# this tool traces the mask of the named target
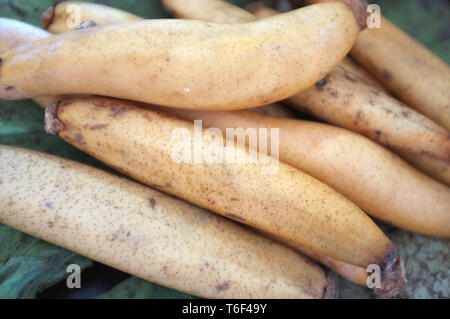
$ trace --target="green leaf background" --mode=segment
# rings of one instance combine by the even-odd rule
[[[78,264],[84,271],[95,264],[91,260],[22,233],[0,224],[0,298],[34,298],[45,295],[48,288],[65,281],[67,275],[66,266],[70,264]],[[380,224],[383,230],[399,247],[405,262],[409,282],[406,290],[394,298],[450,298],[450,240],[426,237],[413,234]],[[30,101],[6,101],[0,100],[0,144],[12,145],[37,150],[67,158],[110,171],[106,166],[64,142],[59,137],[47,135],[43,128],[43,110]],[[446,0],[377,0],[383,14],[428,47],[448,63],[450,62],[450,2]],[[87,297],[104,298],[195,298],[190,296],[128,275],[107,291],[101,291]],[[39,26],[41,13],[54,2],[50,0],[0,0],[0,16],[18,19]],[[96,2],[119,8],[147,18],[168,18],[168,14],[162,7],[159,0],[100,0],[91,2]],[[336,281],[336,298],[374,298],[366,288],[356,286],[344,280],[334,273],[329,273]],[[229,1],[242,6],[253,1],[250,0]],[[273,5],[281,5],[275,1],[267,1]]]

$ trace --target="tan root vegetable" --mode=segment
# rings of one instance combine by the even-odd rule
[[[381,29],[371,29],[361,35],[352,51],[352,55],[373,74],[387,87],[409,105],[450,131],[450,67],[427,48],[396,26],[383,17]]]
[[[450,131],[450,67],[427,48],[408,34],[385,18],[381,16],[381,28],[368,29],[360,34],[356,43],[351,52],[352,56],[388,88],[409,105]],[[328,2],[333,0],[307,0],[311,3]]]
[[[328,122],[357,132],[393,149],[418,155],[425,155],[450,161],[450,132],[386,93],[379,89],[375,81],[364,75],[365,71],[347,59],[331,73],[328,77],[321,81],[315,86],[288,99],[290,105]],[[278,13],[274,10],[259,6],[253,7],[253,11],[263,10],[265,16]]]
[[[277,14],[279,14],[279,12],[271,8],[267,7],[261,2],[257,1],[249,4],[245,7],[247,11],[249,11],[255,17],[258,19],[265,19],[273,16]]]
[[[338,261],[332,262],[332,259],[324,256],[322,259],[325,260],[331,260],[328,263],[323,261],[326,265],[327,264],[333,268],[334,267],[336,267],[333,269],[338,269],[338,272],[342,273],[344,272],[345,274],[345,270],[348,266],[349,270],[348,276],[351,280],[351,278],[356,275],[354,273],[353,276],[351,272],[350,273],[350,269],[353,269],[352,271],[354,271],[354,269],[352,268],[358,268],[348,265],[346,267],[346,265]],[[286,115],[281,113],[282,114],[276,114],[280,116]],[[275,108],[271,108],[270,112],[271,111],[275,110]],[[312,255],[318,255],[317,253],[313,253]],[[318,260],[322,260],[319,258],[317,257]],[[257,108],[260,109],[262,108]],[[339,265],[342,264],[344,265]]]
[[[170,6],[171,11],[177,12],[177,15],[186,18],[206,20],[210,20],[217,16],[225,16],[230,18],[230,22],[239,22],[234,20],[239,17],[238,13],[246,11],[222,1],[215,1],[215,8],[211,8],[205,5],[206,0],[197,0],[188,2],[177,0],[169,0],[164,3]],[[358,285],[366,285],[367,273],[365,269],[345,263],[321,254],[309,249],[292,243],[270,234],[264,233],[264,235],[275,238],[284,244],[290,246],[299,251],[305,254],[334,270],[345,278]],[[188,115],[187,118],[193,121],[194,117],[200,119],[206,117],[205,125],[211,124],[210,120],[218,115],[214,122],[224,131],[228,127],[238,127],[244,123],[244,126],[248,127],[245,115],[249,112],[236,112],[224,114],[223,122],[220,118],[223,114],[221,113],[215,114],[203,112],[195,112],[192,117]],[[402,289],[404,285],[397,284],[394,289],[389,286],[389,279],[383,282],[384,287],[381,289],[375,289],[375,293],[379,295],[393,295]],[[249,114],[250,118],[254,119],[253,128],[264,127],[264,123],[258,124],[260,117]],[[173,112],[176,114],[183,117],[187,112]],[[272,10],[268,8],[270,17],[274,14]],[[363,74],[368,74],[363,69],[359,68]],[[291,145],[292,149],[299,146]],[[284,141],[282,133],[281,141]],[[241,22],[246,21],[241,18]],[[286,134],[286,129],[282,131]],[[281,156],[285,156],[282,151]],[[224,3],[221,7],[220,3]],[[308,157],[308,154],[303,155]]]
[[[205,21],[209,21],[217,23],[238,23],[249,22],[257,20],[254,15],[228,2],[221,0],[196,0],[187,2],[176,0],[163,0],[162,2],[165,8],[169,10],[176,18],[187,19],[196,19]],[[284,105],[276,103],[250,109],[252,111],[271,116],[280,117],[295,118],[295,114],[286,107]]]
[[[309,249],[276,237],[266,233],[264,235],[270,238],[296,250],[303,254],[308,256],[328,267],[336,271],[337,273],[351,282],[358,285],[365,286],[370,282],[371,278],[368,278],[368,271],[363,268],[344,263],[340,261],[321,254]],[[397,280],[394,276],[392,279],[386,278],[381,282],[381,288],[374,288],[373,291],[377,296],[390,297],[400,292],[406,286],[406,282],[404,282],[399,286]],[[404,277],[405,270],[403,267],[399,270]]]
[[[316,252],[310,249],[294,244],[279,237],[273,235],[269,233],[262,232],[254,228],[254,231],[281,243],[286,246],[290,247],[295,250],[299,251],[301,254],[306,255],[318,261],[322,264],[334,270],[339,274],[353,283],[359,285],[367,285],[367,280],[368,274],[366,269],[344,263]]]
[[[191,123],[177,119],[160,112],[137,108],[131,103],[102,98],[88,98],[65,101],[46,109],[48,132],[54,132],[73,145],[97,158],[112,167],[150,186],[154,187],[212,211],[310,248],[329,256],[346,262],[364,267],[372,263],[379,264],[387,272],[392,272],[401,263],[395,247],[371,220],[358,207],[324,184],[292,167],[260,154],[257,163],[251,163],[251,154],[229,142],[228,149],[223,145],[224,141],[212,132],[202,130]],[[198,136],[205,133],[202,144],[203,155],[199,149]],[[244,159],[239,162],[230,155],[229,149],[234,150],[237,158]],[[195,127],[194,138],[190,140]]]
[[[377,89],[360,77],[339,66],[331,74],[311,88],[288,99],[287,103],[291,106],[307,112],[312,115],[328,122],[351,130],[366,136],[379,143],[392,149],[418,155],[424,155],[445,160],[450,160],[450,132],[426,117],[412,109],[403,103]]]
[[[46,31],[29,24],[16,20],[0,17],[0,54],[22,45],[30,43],[51,36],[51,34]],[[34,99],[39,105],[47,106],[57,101],[62,99],[62,97],[48,96],[42,96]]]
[[[227,4],[220,1],[212,2],[209,0],[201,4],[207,8],[214,8],[215,11],[211,10],[210,12],[215,12],[215,16],[223,22],[233,23],[232,22],[237,19],[233,18],[235,13],[241,12],[240,17],[246,16],[254,17],[244,10],[235,10],[236,7]],[[83,21],[92,21],[98,24],[109,24],[102,20],[103,23],[97,23],[97,18],[108,16],[110,11],[115,9],[102,5],[92,5],[88,2],[85,6],[84,3],[79,7],[80,13],[83,17]],[[285,106],[280,104],[272,104],[250,109],[254,111],[278,117],[295,117],[295,114]],[[53,21],[62,21],[67,18],[66,15],[66,10],[61,9],[64,3],[64,8],[67,8],[67,3],[65,2],[57,5],[56,10],[52,10],[53,6],[46,11],[48,12],[52,12],[53,17]],[[127,15],[113,15],[114,20],[108,20],[109,23],[127,22]],[[69,31],[67,28],[57,27],[53,24],[48,29],[53,33],[61,33]],[[13,34],[18,39],[21,35],[19,32],[9,29],[11,39],[14,40],[12,36]],[[24,39],[24,43],[28,43],[39,39]],[[226,13],[228,9],[233,10],[231,15]],[[37,103],[45,106],[51,103],[43,103],[44,101],[41,103]],[[193,5],[200,4],[199,2],[192,2]],[[11,49],[17,46],[16,44],[8,49]],[[29,28],[35,28],[31,24]],[[0,50],[1,53],[7,50]]]
[[[0,52],[2,52],[16,46],[41,38],[47,37],[49,34],[42,30],[28,24],[8,19],[0,19]],[[291,116],[293,115],[280,105],[268,105],[268,106],[256,108],[255,111],[266,113],[278,116]],[[315,283],[320,284],[320,282],[314,278],[315,276],[311,276],[305,271],[306,276]],[[40,98],[37,102],[42,105],[48,105],[50,101],[45,101],[44,98]],[[186,209],[186,207],[190,208],[191,206],[180,202],[180,207]],[[45,157],[39,159],[41,165],[44,160],[48,160],[48,156],[44,156]],[[74,166],[71,162],[66,161],[65,165],[70,167]],[[328,290],[326,295],[330,295],[332,292]],[[25,153],[24,153],[18,155],[30,155]],[[158,195],[164,199],[165,199],[163,195]],[[251,247],[252,251],[254,251],[255,247]],[[47,215],[50,219],[54,217]],[[227,231],[230,231],[225,227],[223,228]],[[175,201],[169,198],[169,201]],[[286,259],[285,255],[282,259]],[[75,166],[80,166],[77,163]],[[45,235],[41,235],[45,238]],[[330,289],[329,285],[327,289]]]
[[[4,18],[0,18],[0,53],[2,53],[19,46],[51,36],[51,34],[43,30],[32,25],[11,19]],[[270,116],[291,118],[295,118],[295,114],[290,109],[283,105],[278,103],[276,103],[250,109],[249,110]],[[34,101],[41,106],[45,107],[63,98],[64,97],[42,96],[43,97],[34,98]],[[100,14],[92,10],[83,14],[87,15],[87,13],[92,13],[92,16],[86,16],[92,18]],[[95,10],[103,10],[101,9],[107,6],[98,6]]]
[[[361,67],[349,57],[347,57],[341,62],[340,66],[359,76],[361,78],[366,81],[370,84],[374,86],[381,91],[388,93],[388,91],[381,85],[379,81],[374,78],[370,73]]]
[[[266,7],[260,2],[252,3],[246,7],[251,13],[248,12],[243,9],[223,0],[192,0],[188,2],[181,0],[163,0],[164,6],[178,18],[191,19],[195,19],[220,23],[240,23],[254,21],[258,19],[264,19],[279,14],[276,10]],[[341,65],[356,73],[379,88],[385,90],[373,76],[354,62],[349,58],[345,58],[341,63]]]
[[[254,128],[280,128],[280,159],[285,162],[319,179],[342,193],[371,215],[405,229],[430,235],[450,237],[450,213],[447,209],[450,205],[449,188],[435,182],[409,167],[393,154],[362,137],[344,130],[324,125],[299,121],[290,121],[266,118],[246,112],[197,112],[163,109],[165,111],[189,120],[202,119],[207,127],[216,127],[224,130],[229,127]],[[339,67],[329,77],[324,85],[329,85],[341,93],[340,85],[346,88],[346,83],[354,84],[361,81],[359,88],[363,93],[372,94],[373,88],[359,78]],[[172,6],[187,18],[192,12],[191,4],[198,8],[202,0],[187,2],[171,0]],[[422,121],[430,126],[430,130],[435,129],[443,136],[440,140],[445,146],[446,140],[441,128],[423,117],[415,118],[414,113],[410,116],[416,123]],[[329,100],[324,94],[315,106],[320,110],[321,104],[338,97],[331,91]],[[404,118],[410,113],[399,103],[398,117]],[[421,139],[426,146],[426,137],[413,135],[409,140],[411,145]],[[322,89],[312,89],[299,95],[314,96],[319,94]],[[207,18],[210,13],[198,10],[194,17],[198,19]],[[339,109],[331,109],[325,113],[333,121],[332,113],[339,117]],[[353,174],[349,174],[349,163],[353,163]],[[343,92],[348,96],[353,93],[350,88]],[[440,151],[439,143],[435,143],[435,150]],[[275,10],[267,9],[269,13],[276,14]],[[344,109],[350,107],[344,104],[339,106]],[[343,115],[340,122],[348,120]],[[384,124],[380,118],[377,123]],[[369,114],[378,115],[375,111]],[[370,116],[376,120],[377,116]],[[354,103],[355,107],[360,103]]]
[[[199,21],[179,20],[152,20],[129,22],[116,25],[100,26],[59,35],[17,48],[1,55],[0,97],[7,99],[21,99],[45,95],[68,94],[99,94],[180,108],[228,110],[258,106],[286,98],[318,81],[331,71],[344,57],[352,46],[360,30],[361,16],[357,14],[365,11],[362,5],[349,6],[343,3],[332,3],[310,6],[265,20],[241,24],[216,24]]]
[[[45,154],[0,145],[0,201],[4,204],[0,213],[0,222],[22,231],[110,266],[153,282],[188,293],[209,298],[315,298],[330,297],[332,293],[332,284],[319,267],[293,251],[254,233],[232,222],[159,192],[100,170]]]
[[[246,17],[250,21],[255,19],[252,15],[241,9],[222,1],[208,1],[201,0],[197,1],[191,1],[188,3],[184,2],[181,10],[177,13],[177,8],[180,3],[177,1],[165,1],[165,5],[174,11],[176,16],[183,18],[197,18],[201,20],[208,20],[208,16],[216,22],[235,23],[245,21]],[[350,265],[320,254],[306,248],[297,245],[295,250],[302,251],[307,255],[333,269],[352,282],[361,285],[366,285],[367,273],[365,269]],[[282,105],[273,104],[252,109],[250,110],[266,115],[280,117],[291,117],[295,116]],[[375,289],[375,293],[379,294],[383,294],[383,289]],[[92,21],[96,17],[88,17]],[[186,15],[185,9],[189,10]],[[390,293],[396,293],[391,290]],[[170,8],[171,4],[174,7]]]
[[[220,0],[197,0],[191,1],[169,0],[163,0],[162,2],[165,8],[169,10],[176,18],[187,19],[195,19],[207,21],[213,21],[217,23],[237,23],[248,22],[256,20],[253,15],[230,3]]]
[[[118,9],[98,4],[74,1],[64,1],[52,6],[43,13],[42,18],[43,27],[52,33],[62,33],[79,28],[82,23],[90,20],[95,22],[98,25],[102,25],[111,24],[129,21],[140,20],[141,18],[137,16]]]
[[[294,245],[285,241],[280,241],[281,243],[298,251],[302,254],[308,256],[324,265],[329,268],[335,270],[337,273],[351,282],[358,285],[365,286],[367,285],[367,280],[368,274],[365,268],[360,267],[351,265],[329,257],[302,246]],[[402,290],[405,286],[406,282],[403,282],[402,285],[397,286],[393,291],[389,287],[385,290],[381,289],[374,289],[374,293],[381,296],[391,296],[396,294]],[[386,281],[383,281],[383,285],[385,285]]]
[[[214,112],[179,110],[164,108],[164,111],[190,121],[202,120],[204,126],[218,128],[224,131],[229,127],[246,129],[251,128],[279,128],[279,155],[281,161],[293,166],[329,185],[348,198],[369,214],[388,223],[410,231],[433,236],[450,237],[450,189],[412,168],[395,155],[369,140],[357,134],[339,128],[313,122],[267,117],[246,111],[224,112]]]
[[[17,20],[6,18],[0,17],[0,53],[6,52],[21,45],[30,43],[48,37],[49,33],[44,30],[23,22]]]
[[[406,153],[399,153],[399,155],[411,164],[437,180],[440,181],[450,187],[450,162],[418,155],[414,155]]]
[[[365,80],[371,84],[377,87],[377,88],[386,92],[386,89],[367,71],[358,65],[350,58],[346,57],[339,65],[354,73],[358,75]],[[255,2],[248,5],[247,8],[256,18],[260,19],[264,19],[279,14],[279,12],[273,9],[266,7],[263,3],[259,2]],[[171,0],[174,1],[180,1],[178,0]]]

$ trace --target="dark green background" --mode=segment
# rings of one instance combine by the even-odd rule
[[[121,298],[189,298],[189,296],[126,275],[97,264],[85,258],[22,233],[0,224],[0,298],[76,297]],[[398,245],[405,260],[407,274],[409,279],[408,288],[396,298],[450,298],[450,241],[426,237],[413,234],[380,224],[388,236]],[[107,170],[103,164],[67,144],[57,137],[45,134],[43,127],[43,110],[30,101],[20,101],[14,102],[0,101],[0,144],[8,144],[41,151],[72,159]],[[427,46],[448,63],[450,62],[450,2],[445,0],[377,0],[383,14]],[[14,18],[40,26],[40,14],[54,2],[50,0],[0,0],[0,16]],[[96,2],[120,8],[147,18],[156,18],[169,17],[158,0],[100,0]],[[366,288],[353,285],[331,273],[336,280],[336,298],[373,298]],[[72,263],[78,264],[84,269],[82,277],[82,288],[74,293],[65,288],[66,266]],[[233,3],[244,5],[252,1],[244,0],[234,0]],[[276,1],[265,2],[275,4]]]

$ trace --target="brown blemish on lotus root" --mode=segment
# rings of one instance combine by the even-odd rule
[[[86,145],[86,141],[85,143],[84,138],[82,134],[77,133],[75,136],[75,142],[80,145]]]
[[[223,282],[225,283],[219,284],[215,286],[216,290],[221,291],[228,290],[231,284],[231,283],[227,281]]]
[[[156,205],[156,201],[152,198],[149,198],[149,202],[152,209],[154,209],[155,205]]]
[[[386,70],[383,70],[382,73],[383,78],[386,80],[391,80],[393,78],[392,73]]]
[[[89,129],[92,130],[98,130],[106,128],[110,125],[108,124],[95,124],[97,125],[90,126]]]
[[[114,117],[121,115],[124,111],[125,110],[119,107],[112,107],[111,110],[113,114],[113,118]]]
[[[360,111],[359,110],[356,114],[355,121],[356,119],[356,122],[362,121],[364,118],[364,114]]]

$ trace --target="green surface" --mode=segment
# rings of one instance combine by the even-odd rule
[[[92,266],[92,261],[63,249],[34,238],[0,224],[0,298],[34,298],[40,292],[67,277],[65,270],[68,264],[76,263],[83,269]],[[398,297],[407,298],[448,298],[450,294],[450,241],[424,237],[382,225],[388,236],[398,245],[405,260],[407,274],[409,279],[408,288]],[[38,150],[74,160],[108,170],[103,164],[74,148],[55,136],[46,135],[43,128],[43,110],[30,101],[20,101],[16,102],[0,101],[0,143]],[[450,6],[447,0],[377,0],[383,14],[426,45],[450,64]],[[109,291],[97,297],[101,298],[186,298],[190,296],[132,277],[119,284]],[[36,25],[40,25],[40,14],[53,2],[48,0],[0,0],[0,16],[19,19]],[[136,0],[132,1],[104,0],[96,2],[120,8],[136,14],[150,18],[168,17],[158,0]],[[366,288],[353,285],[331,273],[336,280],[336,297],[351,298],[373,298]],[[241,5],[251,2],[246,0],[232,1]]]

